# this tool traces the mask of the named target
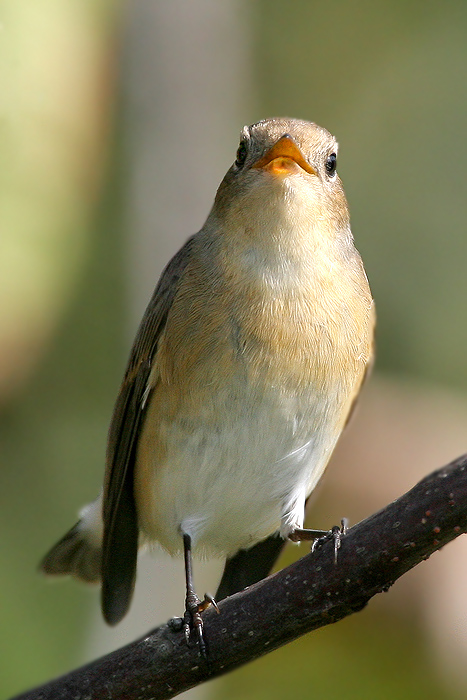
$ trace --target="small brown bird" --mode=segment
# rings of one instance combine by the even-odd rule
[[[139,328],[111,421],[103,495],[82,511],[80,520],[43,560],[42,569],[49,574],[70,574],[87,581],[102,581],[102,611],[107,623],[115,624],[126,614],[133,594],[138,546],[155,540],[173,555],[184,552],[186,576],[185,629],[196,628],[201,651],[205,653],[200,612],[213,600],[197,598],[192,581],[191,551],[228,558],[217,596],[223,598],[267,575],[286,538],[297,540],[318,534],[303,530],[305,501],[321,477],[355,402],[372,357],[374,306],[363,265],[353,242],[346,199],[336,170],[337,142],[325,129],[305,121],[274,117],[243,128],[236,159],[221,184],[206,223],[173,258],[162,275]]]

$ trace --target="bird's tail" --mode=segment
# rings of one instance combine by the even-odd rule
[[[40,564],[40,568],[46,575],[71,575],[86,582],[95,583],[101,581],[102,553],[102,533],[101,498],[98,499],[86,507],[80,514],[81,518],[48,553]]]
[[[227,559],[222,578],[215,596],[217,602],[236,593],[268,576],[286,543],[277,532],[247,550],[240,550],[231,558]]]

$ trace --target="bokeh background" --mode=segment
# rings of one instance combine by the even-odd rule
[[[376,0],[325,3],[312,0],[170,0],[35,1],[0,0],[0,480],[0,694],[4,698],[64,672],[131,639],[183,609],[183,564],[162,556],[142,558],[135,602],[128,618],[112,631],[99,618],[98,592],[70,581],[48,582],[37,573],[37,562],[100,488],[108,423],[133,334],[163,265],[187,237],[203,224],[220,180],[233,159],[241,126],[267,116],[293,116],[314,120],[336,134],[340,142],[339,170],[349,199],[354,234],[368,273],[378,308],[378,361],[355,416],[314,498],[308,522],[315,527],[331,527],[345,514],[354,523],[410,488],[423,475],[467,450],[466,217],[467,5],[464,1]],[[373,601],[363,612],[304,638],[228,676],[191,693],[192,697],[272,699],[296,696],[319,698],[456,700],[467,692],[467,546],[461,537]],[[214,590],[221,564],[197,564],[198,589]],[[290,545],[280,565],[306,551]]]

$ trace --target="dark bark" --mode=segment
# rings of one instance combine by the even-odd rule
[[[332,542],[327,542],[319,549],[250,588],[221,602],[219,615],[211,608],[203,614],[210,663],[201,659],[196,646],[187,646],[182,629],[176,630],[174,625],[163,625],[144,638],[46,685],[18,696],[16,700],[94,700],[102,698],[117,700],[152,700],[170,698],[189,688],[259,657],[307,632],[336,621],[363,608],[372,596],[387,589],[403,574],[459,535],[467,531],[467,454],[426,477],[404,496],[350,529],[344,539],[335,565]]]

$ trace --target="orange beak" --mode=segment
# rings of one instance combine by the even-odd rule
[[[266,170],[272,174],[283,176],[297,171],[297,166],[312,175],[316,175],[316,172],[305,159],[300,150],[290,135],[285,134],[255,163],[250,167]]]

